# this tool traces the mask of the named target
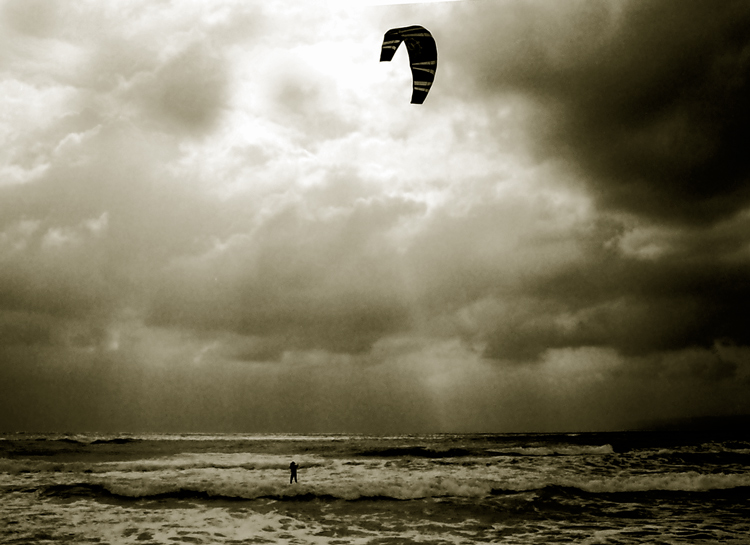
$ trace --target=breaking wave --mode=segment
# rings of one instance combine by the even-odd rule
[[[492,453],[498,455],[531,456],[574,456],[597,455],[606,455],[614,453],[613,447],[608,444],[596,446],[594,445],[566,445],[538,447],[516,447],[498,450]]]
[[[410,457],[427,458],[489,457],[502,456],[570,456],[605,455],[614,453],[613,447],[608,444],[603,445],[569,445],[526,447],[521,446],[489,450],[483,449],[479,450],[460,448],[437,449],[419,446],[399,447],[366,450],[358,452],[357,456],[372,457],[382,457],[386,458],[399,457],[406,458]]]
[[[461,448],[452,448],[441,450],[418,446],[413,447],[396,447],[381,449],[374,449],[362,451],[358,453],[359,456],[372,457],[409,457],[432,458],[464,457],[469,456],[477,456],[478,452]]]
[[[236,490],[226,490],[224,494],[216,490],[193,488],[182,488],[164,491],[154,490],[150,492],[143,491],[139,493],[132,489],[124,489],[118,486],[105,486],[100,484],[84,483],[73,483],[75,484],[49,486],[37,491],[39,496],[63,499],[80,499],[87,498],[105,500],[134,501],[147,500],[153,501],[166,500],[225,501],[246,501],[263,499],[281,501],[311,501],[315,500],[328,501],[340,500],[353,501],[359,500],[388,501],[401,501],[415,498],[405,498],[379,495],[375,496],[367,496],[346,494],[342,495],[316,492],[306,488],[301,488],[297,491],[285,492],[279,487],[267,487],[263,489],[257,490],[255,494],[240,493]]]
[[[208,470],[212,469],[223,470],[239,469],[250,470],[288,470],[288,461],[270,456],[266,457],[262,456],[235,456],[218,454],[210,457],[185,455],[185,456],[110,462],[60,462],[43,460],[23,459],[0,459],[0,473],[18,474],[23,473],[82,473],[93,474],[117,472],[122,473],[145,473],[169,470]],[[310,459],[304,459],[304,468],[318,467],[325,465],[326,461]]]
[[[506,496],[529,493],[542,494],[562,493],[592,496],[620,494],[689,493],[747,493],[750,489],[750,474],[701,474],[693,472],[665,475],[645,475],[622,478],[594,479],[543,479],[534,478],[507,483],[493,481],[422,477],[417,479],[392,481],[382,480],[302,483],[291,485],[280,479],[263,479],[243,481],[232,479],[219,480],[187,478],[157,479],[94,479],[90,481],[44,486],[37,489],[39,496],[65,499],[90,498],[106,500],[223,500],[244,501],[262,499],[282,501],[385,500],[392,501],[415,500],[431,498],[482,499],[493,496]]]

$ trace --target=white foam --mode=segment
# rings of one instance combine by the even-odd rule
[[[546,456],[557,455],[572,456],[595,455],[605,455],[614,453],[613,447],[608,444],[597,446],[590,446],[586,445],[582,446],[575,445],[540,447],[515,447],[504,449],[495,450],[495,452],[501,452],[505,454],[514,454],[522,456]]]
[[[688,472],[646,475],[631,475],[602,479],[592,479],[584,481],[567,480],[557,483],[564,486],[574,486],[593,493],[624,492],[667,491],[700,492],[714,490],[724,490],[733,488],[750,486],[750,474],[744,473],[733,473],[703,474],[693,471]]]
[[[299,467],[299,484],[289,486],[289,456],[236,453],[225,454],[205,453],[201,454],[184,454],[148,460],[88,463],[79,462],[65,463],[25,460],[0,460],[0,483],[18,483],[22,477],[25,486],[42,486],[80,482],[101,485],[112,493],[134,498],[173,493],[184,490],[219,496],[251,499],[264,497],[325,496],[349,500],[371,497],[386,497],[398,499],[432,498],[445,496],[483,498],[494,490],[531,491],[550,486],[574,487],[590,493],[667,491],[708,491],[750,486],[750,473],[701,473],[697,471],[642,473],[620,469],[604,477],[592,473],[586,466],[568,458],[529,458],[517,465],[506,456],[492,459],[492,465],[455,463],[448,460],[331,459],[312,455],[295,457]]]

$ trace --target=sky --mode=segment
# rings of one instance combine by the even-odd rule
[[[744,1],[641,0],[474,0],[416,3],[199,0],[3,0],[0,4],[0,431],[386,433],[630,430],[655,420],[750,414],[750,152],[750,4]],[[423,105],[410,105],[411,77],[403,45],[390,63],[378,63],[385,31],[414,24],[428,28],[436,39],[439,57],[435,84]]]

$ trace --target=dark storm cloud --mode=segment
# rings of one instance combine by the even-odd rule
[[[49,346],[61,350],[107,350],[112,343],[109,330],[119,322],[123,314],[142,307],[148,283],[175,254],[204,248],[204,222],[214,208],[212,199],[198,198],[187,180],[166,176],[157,164],[173,156],[174,147],[162,138],[155,138],[126,124],[95,125],[96,116],[83,115],[63,117],[60,127],[43,132],[35,148],[49,162],[41,175],[29,183],[3,186],[0,194],[0,346]]]
[[[26,312],[6,312],[0,313],[0,346],[30,345],[45,345],[51,343],[52,333],[52,328],[49,323],[49,318],[45,316],[41,316]]]
[[[16,348],[21,347],[33,350],[42,348],[50,348],[58,350],[97,349],[106,347],[108,340],[107,332],[103,321],[92,320],[90,316],[84,316],[80,319],[73,319],[69,316],[55,314],[48,311],[36,311],[28,310],[0,310],[0,348]]]
[[[683,231],[672,235],[670,249],[658,257],[628,255],[626,234],[617,234],[616,224],[608,226],[597,224],[583,244],[583,258],[550,274],[529,279],[518,299],[510,298],[511,303],[485,305],[474,310],[487,324],[482,337],[487,341],[486,354],[490,357],[504,359],[536,359],[547,349],[590,346],[611,347],[626,356],[640,356],[689,348],[713,349],[718,343],[743,346],[750,345],[750,334],[745,326],[750,295],[750,263],[744,234],[749,226],[746,219],[728,226],[720,226],[708,232]]]
[[[540,109],[534,111],[528,130],[533,147],[541,157],[560,157],[584,174],[600,203],[610,208],[630,211],[652,218],[689,223],[711,221],[730,215],[748,204],[750,164],[745,144],[750,140],[750,5],[746,2],[675,1],[662,0],[651,2],[471,2],[460,5],[470,18],[454,20],[461,32],[445,37],[460,50],[457,84],[466,77],[483,97],[517,94],[532,98]]]
[[[253,234],[236,236],[223,247],[198,257],[177,261],[169,271],[168,282],[156,289],[149,316],[150,325],[192,327],[199,330],[230,331],[252,338],[235,356],[239,359],[258,359],[268,356],[277,357],[286,349],[324,349],[333,352],[359,353],[368,350],[375,341],[388,333],[408,327],[408,313],[393,255],[382,238],[403,214],[414,213],[414,206],[396,199],[378,199],[322,214],[314,212],[316,192],[309,192],[307,204],[288,204],[273,214]]]

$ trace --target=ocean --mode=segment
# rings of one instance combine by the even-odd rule
[[[637,432],[562,434],[453,434],[393,436],[327,435],[0,434],[0,544],[96,543],[101,544],[393,544],[397,543],[452,544],[496,543],[511,544],[647,544],[750,543],[750,432],[734,433]],[[290,484],[289,463],[298,463],[298,482]]]

